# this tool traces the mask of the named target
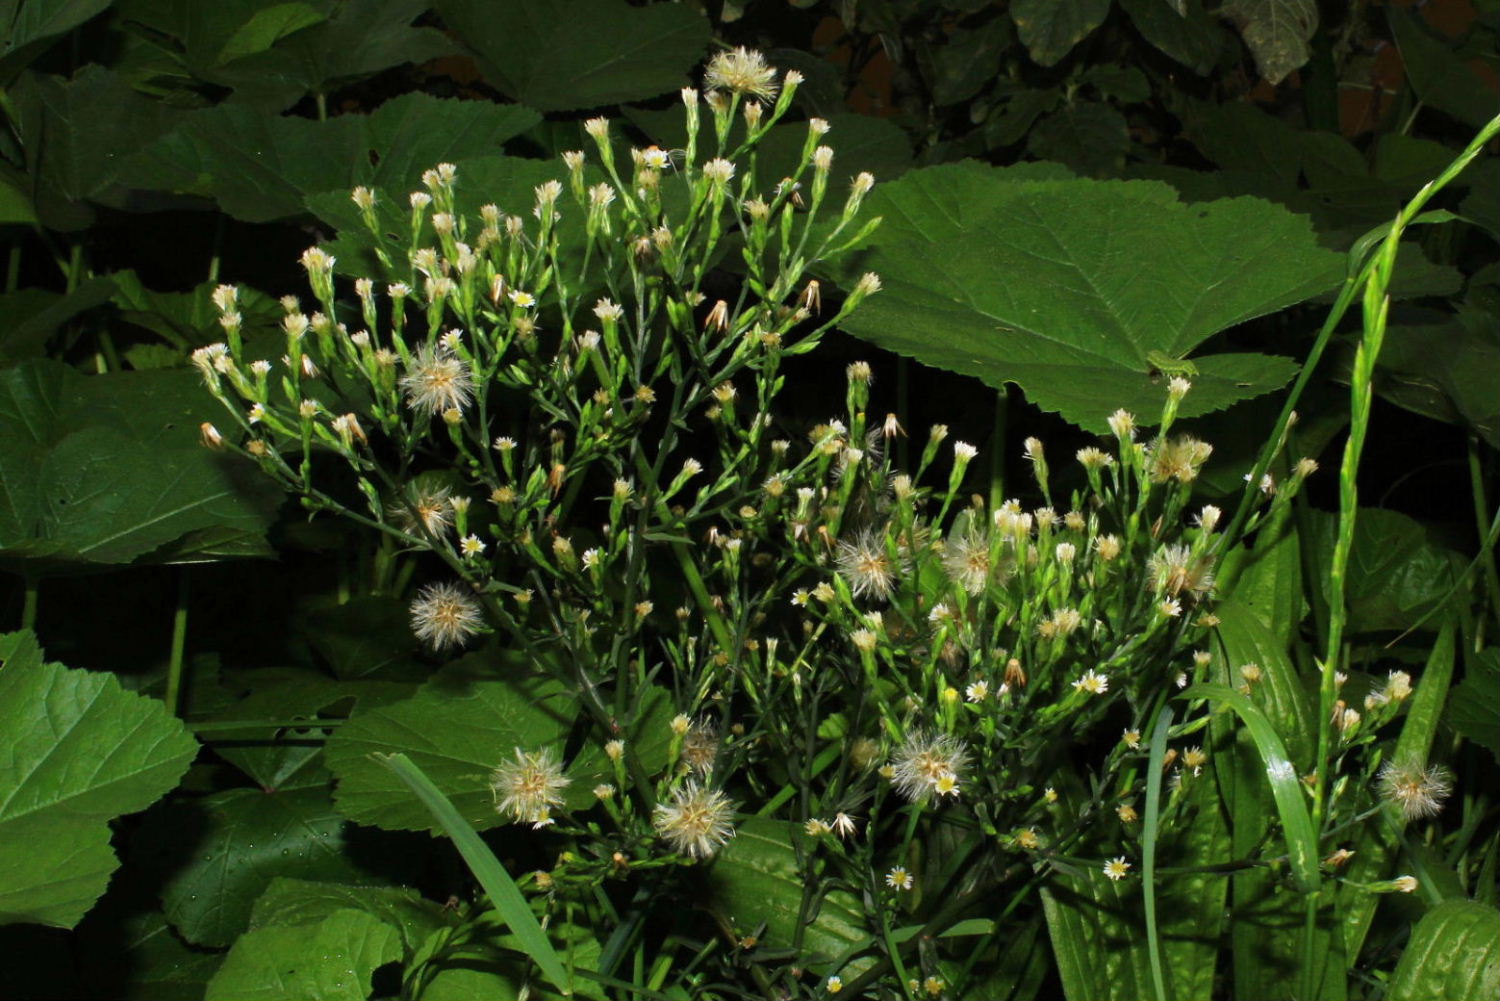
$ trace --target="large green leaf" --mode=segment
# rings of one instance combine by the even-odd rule
[[[243,105],[227,104],[183,115],[174,130],[137,154],[125,174],[131,184],[214,197],[224,211],[246,221],[262,222],[302,214],[306,195],[338,189],[346,200],[350,189],[361,184],[384,189],[403,201],[406,193],[419,185],[422,172],[438,163],[495,153],[503,143],[539,121],[534,111],[513,105],[440,99],[416,92],[393,99],[369,115],[344,115],[322,122],[299,118],[268,116]]]
[[[424,686],[413,698],[356,713],[327,744],[327,761],[339,780],[336,798],[340,812],[351,820],[392,830],[439,830],[431,815],[396,775],[369,756],[373,753],[405,753],[452,802],[467,822],[482,831],[508,822],[496,812],[490,773],[518,747],[531,750],[553,747],[560,752],[580,710],[576,698],[559,683],[527,675],[516,657],[506,657],[498,672],[483,653],[470,655]],[[625,739],[639,742],[635,749],[650,771],[665,763],[666,720],[673,714],[663,691],[652,690],[638,719],[629,727]],[[572,783],[564,792],[567,809],[586,809],[594,800],[591,787],[611,774],[601,750],[591,743],[569,766]],[[462,677],[460,671],[481,670],[483,681]],[[490,680],[509,674],[515,680]]]
[[[1486,748],[1500,760],[1500,647],[1491,646],[1480,652],[1469,656],[1465,679],[1453,689],[1447,710],[1446,719],[1456,732]]]
[[[1084,872],[1055,870],[1043,895],[1043,907],[1065,995],[1073,1001],[1131,1001],[1154,996],[1146,941],[1141,887],[1137,880],[1109,881],[1098,868]],[[1157,878],[1157,912],[1161,927],[1167,998],[1196,999],[1212,996],[1227,887],[1225,878],[1202,871]],[[1192,783],[1158,846],[1158,866],[1193,868],[1213,865],[1229,852],[1229,837],[1213,782],[1207,775],[1186,780]]]
[[[254,902],[277,877],[367,883],[371,880],[346,853],[346,823],[333,809],[326,780],[313,774],[302,787],[269,791],[241,788],[215,793],[193,803],[177,805],[152,818],[164,846],[172,849],[171,870],[161,890],[166,917],[188,941],[199,945],[226,946],[249,927]]]
[[[250,919],[250,929],[316,924],[340,910],[351,909],[366,912],[399,931],[405,954],[412,955],[432,932],[459,924],[457,912],[424,899],[413,889],[314,881],[278,876],[255,902]]]
[[[1343,257],[1319,248],[1308,221],[1258,199],[1240,198],[1187,206],[1170,187],[1157,183],[1038,178],[1039,171],[995,168],[967,162],[915,170],[871,193],[868,212],[885,217],[866,253],[846,266],[845,279],[868,267],[881,275],[886,287],[844,323],[849,332],[931,365],[975,376],[992,386],[1019,383],[1034,402],[1092,430],[1105,431],[1107,415],[1122,405],[1146,421],[1160,411],[1166,387],[1153,376],[1152,352],[1182,358],[1220,330],[1290,305],[1333,286],[1343,273]],[[1277,388],[1296,371],[1288,359],[1252,354],[1222,354],[1193,358],[1199,371],[1182,413],[1203,414]]]
[[[0,635],[0,760],[6,764],[0,772],[0,924],[23,921],[72,928],[102,894],[118,862],[111,849],[108,820],[143,809],[175,786],[198,750],[196,742],[160,703],[122,689],[115,675],[74,670],[46,662],[31,632]]]
[[[1500,337],[1493,316],[1475,308],[1463,308],[1457,315],[1430,310],[1394,309],[1379,360],[1376,390],[1385,399],[1415,413],[1468,427],[1494,448],[1500,448],[1500,381],[1494,377],[1500,370]]]
[[[1316,0],[1229,0],[1220,8],[1220,15],[1234,22],[1254,56],[1262,76],[1272,85],[1279,84],[1286,76],[1306,63],[1310,55],[1309,43],[1318,24],[1318,10]]]
[[[1401,55],[1406,75],[1418,97],[1424,104],[1443,111],[1469,126],[1479,128],[1497,113],[1493,92],[1467,60],[1429,33],[1419,9],[1390,6],[1387,13],[1393,36]]]
[[[72,946],[90,959],[81,973],[91,989],[82,996],[111,998],[120,1001],[201,1001],[207,983],[222,962],[222,954],[191,948],[176,935],[162,913],[157,909],[124,911],[110,907],[116,896],[112,891],[79,928]]]
[[[1500,994],[1500,912],[1494,907],[1463,900],[1448,900],[1436,906],[1419,921],[1390,982],[1386,996],[1393,1001],[1426,1001],[1437,998],[1447,1001],[1489,1001]]]
[[[22,68],[62,34],[86,22],[110,5],[110,0],[0,0],[0,85],[4,85]]]
[[[1172,4],[1165,0],[1121,0],[1121,5],[1129,14],[1132,22],[1149,43],[1200,75],[1207,75],[1214,67],[1224,49],[1229,34],[1204,8],[1202,0],[1185,0]]]
[[[73,79],[27,73],[9,93],[19,140],[24,150],[27,191],[40,221],[50,228],[75,230],[91,224],[94,215],[84,200],[103,198],[118,180],[128,157],[165,131],[171,121],[167,108],[136,93],[122,77],[96,65],[85,66]]]
[[[831,964],[869,940],[862,904],[846,889],[818,889],[815,883],[809,883],[802,861],[810,846],[799,851],[793,840],[801,836],[796,824],[757,817],[740,822],[735,837],[721,849],[708,875],[713,892],[711,906],[724,923],[746,934],[765,924],[760,940],[764,948],[789,950],[800,937],[801,949],[794,961],[828,973],[841,972],[846,978],[868,965],[868,959],[838,968]],[[812,906],[804,910],[804,897],[810,893]],[[806,924],[799,929],[799,916],[807,914]]]
[[[97,277],[84,280],[69,293],[59,293],[39,288],[25,288],[0,295],[0,364],[43,355],[47,341],[56,329],[80,314],[108,301],[115,290],[113,278]]]
[[[258,928],[241,935],[210,982],[205,996],[208,1001],[284,1001],[290,997],[314,1001],[363,1001],[371,995],[371,976],[378,967],[399,960],[402,954],[400,931],[365,910],[340,909],[314,924]]]
[[[264,533],[278,506],[281,492],[249,465],[206,450],[197,442],[200,421],[220,417],[195,373],[184,371],[129,372],[89,377],[55,361],[41,359],[0,371],[0,474],[6,486],[0,494],[0,566],[14,567],[23,559],[32,573],[54,572],[83,564],[123,564],[150,555],[166,562],[265,552]]]
[[[1110,10],[1112,0],[1072,0],[1060,3],[1055,0],[1012,0],[1010,11],[1020,37],[1034,60],[1044,66],[1054,65],[1070,52],[1074,46],[1102,23]]]
[[[475,54],[486,80],[512,99],[545,112],[584,109],[654,97],[683,86],[711,38],[708,21],[689,5],[667,4],[630,5],[622,0],[438,0],[437,7],[448,25]]]
[[[1424,628],[1435,629],[1439,621],[1429,614],[1450,597],[1456,571],[1461,569],[1463,561],[1456,552],[1437,543],[1424,525],[1407,515],[1385,509],[1361,508],[1356,521],[1345,588],[1349,633],[1404,629],[1424,620]],[[1325,565],[1334,544],[1338,520],[1336,514],[1312,511],[1310,539],[1320,565]],[[1327,602],[1327,577],[1313,596],[1316,601]]]
[[[420,63],[452,52],[452,44],[434,27],[413,27],[411,23],[431,6],[424,0],[307,0],[298,3],[279,0],[218,0],[213,4],[190,0],[120,0],[124,22],[149,28],[166,65],[172,66],[176,75],[234,89],[233,100],[273,111],[284,109],[310,93],[326,94],[343,85],[403,63]]]

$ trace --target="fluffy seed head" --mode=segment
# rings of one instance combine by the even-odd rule
[[[510,815],[514,821],[531,823],[538,827],[552,823],[551,810],[564,804],[561,793],[571,782],[565,777],[553,747],[531,752],[516,746],[513,759],[494,768],[490,784],[496,799],[496,812]]]
[[[658,834],[667,841],[673,851],[695,859],[709,858],[736,833],[732,824],[733,805],[723,793],[690,780],[672,793],[671,801],[657,804],[653,813],[653,825]]]
[[[886,600],[891,595],[900,569],[887,551],[882,537],[870,531],[863,531],[852,541],[840,540],[835,565],[855,596]]]
[[[1441,766],[1423,767],[1412,761],[1387,761],[1378,772],[1378,786],[1381,797],[1398,806],[1406,820],[1414,820],[1436,815],[1441,810],[1444,801],[1452,791],[1452,774]]]
[[[957,795],[960,780],[969,760],[966,745],[957,738],[947,735],[930,735],[915,733],[900,746],[892,763],[892,782],[897,791],[911,802],[925,802],[935,790],[940,794]]]
[[[451,410],[461,410],[471,402],[473,390],[472,378],[467,365],[441,344],[429,344],[420,349],[399,384],[406,394],[407,404],[420,414],[429,417]]]
[[[480,607],[459,585],[448,582],[426,585],[411,606],[410,612],[412,628],[417,637],[437,651],[460,645],[477,632],[483,623]]]
[[[708,89],[732,91],[764,100],[773,99],[778,91],[775,68],[768,65],[762,53],[741,46],[734,49],[716,54],[709,62],[705,70],[704,85]]]

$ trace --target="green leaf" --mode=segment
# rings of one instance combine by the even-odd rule
[[[1218,13],[1236,25],[1255,58],[1259,70],[1268,83],[1276,85],[1292,72],[1305,64],[1310,56],[1309,42],[1318,25],[1318,10],[1315,0],[1227,0]]]
[[[36,57],[59,36],[91,19],[110,5],[110,0],[0,0],[0,55],[0,86],[8,83],[16,73]]]
[[[1493,316],[1477,309],[1462,307],[1457,315],[1430,310],[1404,307],[1392,311],[1377,369],[1376,391],[1385,399],[1411,412],[1467,427],[1494,448],[1500,448],[1500,381],[1492,377],[1500,368],[1500,342]]]
[[[124,1001],[201,1001],[207,984],[223,960],[222,954],[190,948],[176,935],[162,913],[154,909],[125,914],[112,911],[113,892],[78,930],[74,946],[90,958],[83,973],[93,986],[90,996],[115,998]]]
[[[1223,685],[1199,683],[1184,691],[1182,698],[1206,698],[1223,704],[1234,711],[1249,731],[1259,753],[1281,821],[1293,872],[1303,887],[1310,891],[1315,890],[1319,884],[1317,840],[1300,787],[1300,779],[1276,727],[1262,710],[1242,693]]]
[[[290,927],[317,924],[341,910],[362,910],[398,931],[406,957],[412,956],[432,933],[458,925],[458,914],[422,897],[414,889],[314,881],[277,876],[254,904],[249,925],[251,931],[268,927]]]
[[[369,115],[344,115],[322,122],[296,118],[268,116],[242,105],[227,104],[181,116],[175,129],[137,154],[125,173],[131,184],[213,197],[225,212],[246,221],[264,222],[305,213],[305,196],[337,189],[346,201],[353,186],[363,184],[403,195],[419,184],[421,173],[437,163],[488,154],[540,120],[530,109],[474,101],[444,100],[415,92],[393,99]]]
[[[115,287],[112,277],[96,277],[84,280],[69,293],[58,293],[38,288],[26,288],[0,295],[0,364],[43,355],[48,338],[61,326],[80,314],[110,300]]]
[[[1488,1001],[1500,993],[1500,912],[1493,907],[1468,901],[1450,900],[1437,905],[1418,922],[1389,984],[1386,996],[1393,1001],[1425,1001],[1441,997],[1447,1001]]]
[[[1061,3],[1050,0],[1014,0],[1010,6],[1010,13],[1022,41],[1035,61],[1044,66],[1053,66],[1070,52],[1074,46],[1102,23],[1109,12],[1112,0],[1071,0]]]
[[[175,786],[196,753],[198,745],[160,703],[122,689],[115,675],[74,670],[46,662],[33,634],[26,632],[0,635],[0,758],[6,765],[0,772],[0,923],[27,922],[73,928],[103,892],[118,862],[110,847],[108,820],[143,809]]]
[[[1463,681],[1453,689],[1449,702],[1446,717],[1450,726],[1461,735],[1488,749],[1500,760],[1500,648],[1490,647],[1479,653],[1471,655],[1467,662],[1467,672]]]
[[[187,371],[128,372],[86,377],[58,362],[37,359],[0,372],[0,469],[8,488],[0,498],[0,568],[28,559],[30,573],[50,573],[81,564],[125,564],[149,555],[165,562],[264,552],[264,533],[280,502],[281,492],[252,468],[200,447],[197,428],[204,417],[219,417],[195,374]]]
[[[1456,552],[1436,543],[1425,525],[1397,511],[1361,507],[1356,520],[1346,584],[1349,634],[1404,629],[1425,620],[1424,628],[1436,628],[1437,622],[1428,615],[1448,598],[1457,572],[1464,563]],[[1333,513],[1313,511],[1310,523],[1313,530],[1308,540],[1322,562],[1332,553],[1338,518]],[[1312,597],[1326,604],[1328,583],[1325,577]]]
[[[173,807],[152,819],[163,844],[171,848],[171,870],[161,889],[165,914],[186,940],[198,945],[227,946],[248,928],[255,901],[277,877],[362,882],[371,880],[345,852],[345,820],[334,811],[326,784],[312,774],[313,785],[267,792],[259,789],[231,789]],[[186,845],[173,832],[189,832],[192,840]]]
[[[467,865],[512,933],[551,982],[566,994],[571,994],[571,979],[514,880],[473,828],[429,778],[402,753],[373,756],[404,785],[431,814],[438,827],[452,840]]]
[[[580,708],[575,695],[553,681],[527,675],[514,655],[503,663],[509,680],[461,680],[452,666],[407,700],[356,713],[327,743],[327,762],[339,779],[336,799],[341,814],[357,822],[392,830],[435,830],[433,818],[411,795],[405,784],[369,756],[373,753],[404,752],[453,803],[467,822],[482,831],[509,822],[496,812],[490,780],[493,769],[520,747],[530,750],[563,745]],[[672,714],[665,693],[654,688],[627,734],[650,773],[664,764],[667,739],[665,722]],[[568,810],[585,809],[593,803],[592,786],[613,774],[601,750],[591,745],[572,762],[567,774],[573,783],[563,792]],[[470,663],[482,663],[483,654],[465,659]]]
[[[939,45],[933,46],[924,62],[924,73],[929,77],[933,103],[940,107],[955,105],[969,100],[991,85],[999,75],[1005,54],[1014,43],[1015,35],[1011,22],[1002,15],[997,15],[976,26],[955,28]]]
[[[327,15],[306,3],[291,2],[277,4],[259,10],[236,30],[220,50],[217,61],[222,64],[267,50],[283,37],[327,20]]]
[[[650,98],[681,88],[710,40],[709,24],[702,14],[685,4],[652,4],[637,7],[620,0],[438,0],[437,7],[449,27],[476,56],[485,79],[512,99],[545,112],[584,109]]]
[[[1217,63],[1229,39],[1227,31],[1205,11],[1202,0],[1182,0],[1181,7],[1185,14],[1172,9],[1167,0],[1119,0],[1122,6],[1147,42],[1201,76],[1209,74]]]
[[[722,923],[745,935],[765,924],[760,946],[769,949],[791,949],[801,939],[796,964],[809,965],[821,973],[841,973],[846,979],[868,967],[868,959],[839,965],[834,960],[848,957],[870,938],[859,899],[847,890],[821,888],[809,880],[803,861],[812,849],[806,846],[799,850],[795,842],[801,836],[796,824],[765,818],[746,818],[739,824],[735,837],[720,850],[708,875],[713,895],[711,907]],[[806,924],[799,928],[805,892],[812,896]]]
[[[408,606],[397,598],[386,595],[366,595],[338,604],[306,607],[299,618],[297,634],[306,641],[337,678],[348,680],[371,679],[398,680],[422,680],[431,672],[416,657],[417,642],[410,629]]]
[[[30,198],[18,187],[16,182],[6,177],[0,177],[0,224],[33,224],[37,221],[35,211]]]
[[[313,925],[264,927],[241,935],[207,987],[206,1001],[284,1001],[290,997],[315,1001],[362,1001],[371,995],[371,976],[378,967],[401,959],[400,932],[364,910],[341,909]]]
[[[1062,162],[1081,174],[1093,176],[1115,175],[1123,165],[1130,145],[1127,123],[1123,115],[1108,103],[1089,101],[1079,101],[1067,105],[1042,119],[1030,132],[1026,148],[1040,159]]]
[[[1392,7],[1386,11],[1407,77],[1418,98],[1425,104],[1442,111],[1475,128],[1482,126],[1495,115],[1495,102],[1489,88],[1465,59],[1460,57],[1450,46],[1430,35],[1419,9]]]
[[[1091,430],[1106,431],[1108,414],[1121,405],[1148,422],[1165,400],[1164,386],[1152,378],[1151,353],[1182,358],[1218,331],[1295,303],[1334,285],[1343,274],[1343,256],[1319,248],[1308,221],[1258,199],[1240,198],[1189,206],[1170,188],[1160,183],[1038,178],[1035,172],[963,163],[918,169],[870,194],[868,212],[885,218],[864,255],[848,264],[844,280],[867,268],[880,274],[886,287],[844,322],[847,331],[925,363],[977,377],[990,386],[1019,383],[1035,403]],[[1296,371],[1290,360],[1261,355],[1227,354],[1192,358],[1199,371],[1181,413],[1196,416],[1279,387]]]

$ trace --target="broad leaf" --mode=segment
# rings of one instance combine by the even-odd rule
[[[438,0],[437,7],[447,24],[476,56],[487,81],[516,101],[542,111],[576,110],[640,100],[673,91],[688,83],[687,73],[698,61],[710,39],[709,24],[702,14],[688,5],[670,4],[631,5],[621,0]]]
[[[349,857],[345,849],[345,820],[334,811],[326,783],[311,775],[314,784],[268,792],[257,789],[231,789],[173,807],[152,818],[158,835],[172,850],[171,869],[161,890],[165,914],[185,939],[197,945],[227,946],[248,928],[255,901],[277,877],[365,883],[371,880]],[[191,839],[183,845],[184,833]]]
[[[1356,520],[1345,589],[1349,633],[1405,629],[1423,621],[1423,629],[1437,629],[1438,619],[1430,614],[1450,597],[1456,572],[1464,563],[1456,552],[1436,543],[1421,523],[1396,511],[1361,507]],[[1310,542],[1321,566],[1332,552],[1338,520],[1334,513],[1312,512]],[[1313,599],[1326,603],[1329,583],[1325,576]]]
[[[1007,51],[1015,42],[1015,32],[1010,21],[1002,15],[997,15],[974,27],[957,27],[940,43],[924,51],[924,74],[930,79],[933,103],[940,107],[958,104],[973,98],[993,83],[999,75]]]
[[[845,280],[867,268],[880,274],[886,286],[845,322],[847,331],[928,364],[977,377],[994,387],[1017,382],[1035,403],[1091,430],[1105,431],[1107,415],[1122,405],[1147,422],[1159,412],[1166,390],[1148,355],[1186,356],[1216,332],[1330,289],[1343,273],[1343,257],[1320,248],[1307,221],[1257,199],[1238,198],[1197,205],[1182,204],[1170,187],[1157,183],[1038,178],[1037,170],[999,169],[968,162],[916,170],[874,191],[867,203],[871,214],[885,217],[866,254],[846,267]],[[1274,389],[1296,372],[1290,360],[1254,354],[1223,354],[1192,358],[1198,372],[1181,412],[1198,415]]]
[[[282,38],[327,20],[325,13],[304,2],[277,3],[260,9],[234,31],[220,51],[216,61],[222,64],[267,50]]]
[[[26,288],[0,295],[0,364],[43,355],[48,338],[61,326],[80,314],[109,300],[115,288],[112,278],[97,277],[84,280],[69,293],[59,293],[39,288]]]
[[[860,900],[846,889],[819,889],[816,880],[810,881],[801,860],[811,853],[811,846],[796,847],[793,840],[802,836],[794,823],[751,817],[739,824],[735,837],[720,850],[708,875],[713,892],[712,908],[726,925],[745,935],[765,924],[759,942],[767,949],[789,949],[800,939],[802,949],[794,961],[828,973],[841,972],[847,978],[869,964],[867,959],[841,966],[834,963],[870,941]],[[811,906],[804,909],[804,895],[811,895]],[[799,929],[799,916],[806,914],[806,924]]]
[[[1279,84],[1286,76],[1306,63],[1310,55],[1309,42],[1318,24],[1318,10],[1315,0],[1228,0],[1220,10],[1220,14],[1234,23],[1254,55],[1262,76],[1272,85]]]
[[[1487,749],[1500,760],[1500,648],[1492,647],[1470,656],[1467,662],[1467,673],[1463,681],[1453,689],[1445,718],[1455,731]]]
[[[34,360],[0,372],[0,471],[7,488],[0,496],[0,567],[29,559],[31,573],[52,572],[81,564],[124,564],[152,554],[165,562],[264,552],[264,533],[279,504],[280,492],[253,468],[202,448],[197,429],[203,418],[218,418],[195,373],[180,371],[119,373],[89,377],[51,360]]]
[[[210,982],[205,996],[208,1001],[283,1001],[289,997],[316,1001],[363,1001],[371,995],[371,976],[378,967],[401,959],[401,939],[398,930],[363,910],[341,909],[312,925],[262,927],[241,935]]]
[[[363,911],[398,930],[406,955],[413,955],[431,933],[458,924],[457,913],[425,899],[412,889],[328,882],[319,882],[278,876],[256,901],[250,919],[250,929],[312,925],[324,920],[342,909]]]
[[[1107,103],[1095,101],[1080,101],[1068,104],[1042,119],[1028,134],[1027,149],[1040,159],[1062,162],[1084,176],[1115,176],[1124,164],[1130,144],[1127,122],[1123,114]]]
[[[109,6],[111,0],[0,0],[0,86],[8,83],[13,76],[61,35],[86,22]]]
[[[201,1001],[207,984],[223,960],[222,954],[191,948],[177,936],[161,912],[155,909],[125,913],[110,907],[115,896],[112,892],[79,928],[75,947],[90,958],[82,973],[93,990],[84,996],[116,998],[120,1001]]]
[[[452,802],[466,821],[482,831],[511,821],[497,813],[490,781],[492,771],[519,748],[533,751],[551,747],[560,752],[580,710],[576,698],[555,681],[523,677],[523,668],[509,657],[503,668],[518,680],[467,680],[454,668],[485,667],[484,654],[475,654],[436,677],[410,699],[355,714],[326,745],[327,762],[339,779],[336,799],[340,813],[352,820],[390,830],[437,830],[431,814],[393,773],[369,756],[373,753],[404,752]],[[672,715],[663,692],[653,690],[639,719],[627,734],[650,772],[665,763],[665,721]],[[567,810],[585,809],[594,802],[592,787],[611,775],[601,750],[590,744],[567,769],[572,784],[564,791]]]
[[[1430,35],[1419,9],[1392,7],[1386,10],[1393,35],[1401,56],[1406,76],[1417,96],[1423,103],[1446,113],[1474,128],[1482,127],[1496,112],[1493,94],[1477,72],[1451,46]]]
[[[1207,75],[1215,66],[1229,39],[1227,31],[1205,11],[1202,0],[1182,0],[1180,6],[1185,14],[1172,9],[1167,0],[1121,0],[1121,4],[1143,37],[1152,45],[1199,75]]]
[[[1418,922],[1389,984],[1386,996],[1393,1001],[1425,1001],[1432,998],[1442,998],[1446,1001],[1489,1001],[1500,994],[1500,912],[1494,907],[1463,900],[1448,900],[1433,908]]]
[[[75,925],[102,894],[118,862],[110,846],[109,820],[143,809],[175,786],[195,755],[198,745],[160,703],[122,689],[115,675],[74,670],[46,662],[31,632],[0,635],[0,759],[6,766],[0,773],[0,923],[32,922],[67,928]]]
[[[1430,310],[1405,309],[1393,311],[1378,364],[1376,390],[1384,399],[1412,412],[1469,428],[1494,448],[1500,448],[1500,381],[1494,377],[1500,370],[1500,340],[1493,316],[1477,309],[1464,307],[1457,315]]]
[[[1010,5],[1010,12],[1020,37],[1035,61],[1044,66],[1053,66],[1070,52],[1075,45],[1101,24],[1109,12],[1112,0],[1071,0],[1061,3],[1050,0],[1015,0]]]
[[[526,108],[436,98],[409,93],[386,103],[369,116],[345,115],[322,122],[299,118],[267,116],[242,105],[228,104],[183,115],[173,131],[137,154],[126,174],[132,184],[213,197],[224,211],[246,221],[261,222],[302,214],[306,195],[338,188],[346,199],[351,188],[361,184],[385,189],[399,199],[419,185],[422,172],[438,163],[493,153],[507,140],[535,124],[539,116]]]

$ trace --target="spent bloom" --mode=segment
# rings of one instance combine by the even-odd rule
[[[430,417],[451,410],[460,410],[471,402],[473,390],[472,377],[466,364],[445,347],[438,345],[426,345],[418,351],[400,384],[406,395],[408,405],[420,414]]]
[[[448,581],[424,586],[410,607],[411,625],[416,636],[436,651],[460,645],[479,630],[483,623],[480,607],[459,585]]]
[[[705,70],[704,83],[706,88],[732,91],[765,100],[775,97],[778,90],[775,68],[768,65],[762,53],[741,46],[734,49],[716,54],[709,62]]]
[[[1435,815],[1441,810],[1444,801],[1452,791],[1452,774],[1441,766],[1423,767],[1413,761],[1398,762],[1393,760],[1385,763],[1377,774],[1380,796],[1399,807],[1406,820],[1414,820]]]
[[[493,771],[490,784],[497,801],[496,812],[508,814],[517,822],[529,822],[538,828],[552,823],[551,808],[563,806],[561,791],[571,783],[565,775],[552,747],[533,752],[516,747],[513,760],[502,763]]]
[[[925,802],[934,790],[941,795],[956,795],[962,774],[968,763],[967,747],[963,742],[949,735],[926,735],[918,733],[908,737],[898,750],[893,762],[892,782],[898,792],[912,802]]]
[[[840,541],[835,566],[856,597],[869,597],[879,600],[886,600],[893,591],[898,568],[886,549],[882,537],[872,532],[866,531],[861,533],[852,541]]]
[[[735,834],[732,822],[733,806],[722,792],[701,785],[695,781],[690,780],[673,792],[670,803],[658,803],[654,809],[653,824],[657,833],[665,839],[674,851],[698,860],[710,857]]]

